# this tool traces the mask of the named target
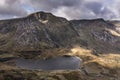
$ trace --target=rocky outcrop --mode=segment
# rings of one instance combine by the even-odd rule
[[[92,33],[95,38],[102,41],[106,42],[113,43],[117,42],[117,37],[114,36],[110,34],[110,32],[106,30],[103,30],[98,32],[96,31],[97,32],[93,31]]]
[[[72,20],[71,22],[73,26],[73,28],[74,26],[80,35],[80,40],[81,40],[87,43],[87,46],[86,47],[93,50],[93,53],[95,50],[95,53],[104,53],[102,52],[106,53],[110,52],[119,51],[119,48],[120,44],[119,46],[120,42],[119,44],[120,39],[119,38],[119,34],[117,30],[116,31],[117,26],[116,26],[112,23],[104,20],[102,19],[96,19],[92,20]],[[83,46],[85,46],[84,44]]]
[[[97,48],[101,53],[101,50],[105,50],[104,49],[108,51],[112,50],[113,51],[120,51],[119,46],[120,41],[119,36],[119,31],[118,27],[111,22],[110,21],[106,21],[102,19],[86,20],[75,20],[69,21],[64,18],[60,17],[57,17],[50,13],[41,12],[38,12],[31,14],[26,17],[22,18],[7,20],[1,20],[0,23],[0,50],[3,51],[39,51],[43,49],[58,48],[60,47],[65,48],[70,48],[77,45],[83,47],[88,48],[92,50],[96,50]]]
[[[12,50],[18,50],[22,51],[26,50],[31,51],[37,50],[45,48],[52,48],[67,46],[71,46],[72,42],[72,38],[73,39],[78,36],[76,32],[74,31],[72,25],[71,27],[70,22],[63,18],[59,17],[57,17],[51,14],[51,13],[38,12],[33,14],[32,14],[24,18],[10,20],[4,21],[0,21],[1,25],[0,23],[0,41],[1,42],[0,49],[3,50],[11,49]]]

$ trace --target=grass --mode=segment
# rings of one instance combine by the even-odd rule
[[[120,76],[120,55],[118,54],[112,53],[106,54],[102,54],[98,56],[92,54],[92,51],[86,48],[84,48],[76,46],[69,51],[68,49],[63,49],[61,48],[52,50],[54,49],[52,49],[47,51],[43,51],[45,52],[41,54],[34,58],[49,58],[54,57],[61,56],[65,55],[76,56],[80,57],[83,61],[81,68],[81,70],[70,70],[46,71],[35,71],[20,69],[14,66],[7,65],[6,63],[0,63],[0,79],[7,80],[12,80],[16,79],[18,80],[22,78],[24,78],[30,80],[101,80],[120,79],[119,74]],[[6,55],[5,54],[0,57],[7,57],[14,56],[14,54],[12,55],[13,54]],[[4,78],[6,79],[3,79]]]
[[[3,58],[14,57],[14,54],[10,53],[3,53],[5,54],[0,54],[0,58]]]
[[[120,68],[120,54],[114,53],[105,54],[101,54],[98,56],[97,56],[91,53],[93,52],[90,50],[79,47],[77,47],[70,50],[72,51],[69,53],[68,52],[69,55],[78,56],[83,59],[85,63],[94,62],[96,62],[101,65],[105,67],[114,68],[115,67]]]

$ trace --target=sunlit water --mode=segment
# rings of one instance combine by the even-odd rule
[[[56,57],[58,58],[54,58],[45,60],[40,60],[30,59],[26,59],[20,58],[16,60],[16,65],[21,68],[25,69],[34,70],[72,70],[79,69],[80,68],[81,60],[80,58],[76,57]]]

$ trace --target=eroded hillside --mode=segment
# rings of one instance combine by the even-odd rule
[[[0,80],[119,80],[120,78],[120,39],[119,22],[110,21],[106,21],[102,19],[86,20],[75,20],[69,21],[64,18],[54,16],[53,14],[49,13],[42,12],[38,12],[27,16],[27,17],[15,19],[5,20],[1,20],[0,23]],[[83,62],[81,64],[80,69],[71,71],[66,70],[60,71],[35,71],[22,69],[16,66],[15,63],[15,58],[19,58],[20,57],[28,59],[28,58],[33,59],[42,59],[46,60],[48,58],[58,57],[56,56],[77,56],[81,58]]]
[[[85,20],[75,20],[69,21],[64,18],[58,17],[55,16],[50,13],[40,12],[36,12],[38,13],[34,13],[26,17],[22,18],[15,19],[9,20],[4,20],[0,21],[0,50],[3,51],[39,51],[44,49],[59,48],[72,48],[75,46],[79,46],[93,50],[93,53],[111,53],[109,52],[115,53],[119,53],[120,51],[120,37],[119,39],[120,34],[119,31],[118,26],[114,25],[113,22],[102,20],[104,19]]]

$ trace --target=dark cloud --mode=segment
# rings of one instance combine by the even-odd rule
[[[85,7],[90,10],[94,12],[96,14],[102,13],[100,12],[103,10],[101,10],[103,6],[102,3],[96,2],[89,2],[85,4]]]
[[[6,19],[6,16],[10,16],[10,17],[13,16],[22,16],[28,13],[22,8],[22,7],[19,1],[17,0],[0,0],[4,2],[0,2],[0,15],[1,15],[5,16]]]
[[[52,13],[58,16],[66,17],[68,19],[86,19],[99,18],[110,19],[119,18],[120,16],[119,14],[120,12],[119,4],[120,2],[119,0],[0,0],[0,18],[5,18],[9,17],[7,18],[14,16],[18,16],[18,17],[22,16],[26,16],[27,14],[31,12],[32,14],[32,12],[41,11],[47,11]],[[31,10],[28,10],[29,9]]]
[[[108,8],[107,9],[107,5],[106,7],[102,2],[89,2],[85,4],[84,7],[86,7],[87,10],[89,10],[95,14],[97,16],[94,18],[98,18],[96,17],[101,18],[101,17],[105,19],[110,19],[115,17],[115,14],[112,12],[113,11]]]
[[[64,7],[63,6],[65,7],[78,6],[81,1],[82,0],[28,0],[29,4],[35,8],[36,9],[46,10],[50,11],[54,9],[56,9],[60,7]]]

